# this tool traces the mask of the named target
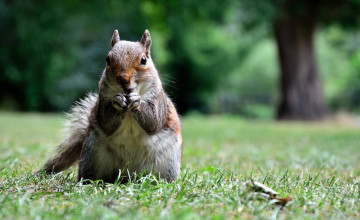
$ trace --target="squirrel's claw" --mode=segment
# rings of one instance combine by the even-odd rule
[[[112,100],[112,104],[115,109],[120,110],[126,111],[128,108],[127,104],[125,103],[127,102],[125,96],[121,94],[118,94],[114,96]]]
[[[137,93],[132,93],[128,95],[127,99],[128,105],[128,109],[131,110],[137,109],[140,105],[140,95]]]

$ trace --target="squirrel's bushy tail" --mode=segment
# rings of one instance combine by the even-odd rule
[[[98,98],[98,94],[94,93],[90,93],[83,99],[82,99],[75,104],[67,115],[68,117],[66,124],[68,134],[66,139],[59,145],[56,152],[46,163],[39,172],[51,173],[53,172],[55,173],[60,172],[68,168],[74,164],[80,157],[81,152],[87,129],[89,125],[89,119],[91,112],[93,108],[96,104]]]

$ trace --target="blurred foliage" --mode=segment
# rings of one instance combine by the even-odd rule
[[[114,29],[119,29],[121,39],[138,41],[146,27],[150,30],[153,42],[152,46],[153,57],[167,91],[174,100],[181,113],[194,109],[201,112],[224,113],[237,113],[252,117],[271,118],[279,96],[277,79],[279,71],[276,48],[270,34],[271,21],[282,15],[276,7],[283,1],[240,1],[226,0],[221,2],[210,0],[205,2],[188,0],[178,1],[150,1],[134,0],[126,2],[112,0],[104,2],[99,0],[85,1],[78,0],[56,1],[40,1],[0,0],[0,31],[5,34],[0,34],[0,68],[1,72],[0,91],[0,108],[40,111],[67,110],[74,101],[90,91],[96,91],[98,81],[104,67],[106,54],[110,48],[110,38]],[[360,110],[360,43],[359,32],[341,29],[345,27],[356,27],[358,20],[354,19],[350,25],[346,16],[342,20],[324,16],[324,26],[320,27],[316,40],[319,68],[323,76],[324,85],[329,104],[335,109]],[[338,11],[354,10],[345,8]]]
[[[313,19],[322,24],[323,25],[332,25],[334,24],[339,25],[345,28],[352,28],[360,26],[360,19],[358,16],[360,8],[360,0],[341,0],[343,1],[335,0],[274,0],[270,1],[256,0],[240,0],[241,4],[240,8],[242,12],[242,22],[249,27],[257,26],[260,23],[265,22],[270,24],[275,21],[287,17],[297,18],[309,16],[308,19]]]
[[[352,110],[360,112],[360,36],[360,32],[350,33],[346,32],[337,26],[333,26],[326,29],[319,33],[317,37],[317,53],[319,60],[319,67],[325,82],[325,94],[327,95],[327,99],[332,109],[339,109]]]
[[[274,43],[268,39],[264,39],[255,44],[244,60],[221,84],[220,91],[217,95],[217,102],[214,100],[213,110],[217,112],[222,112],[239,113],[249,117],[260,117],[264,115],[263,113],[257,115],[257,112],[264,112],[265,106],[268,106],[269,109],[276,103],[278,95],[278,88],[277,79],[279,70],[278,69],[276,52]],[[272,118],[272,113],[268,110],[267,116]]]

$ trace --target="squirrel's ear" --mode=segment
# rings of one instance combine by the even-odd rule
[[[118,30],[115,30],[112,37],[111,44],[111,49],[115,44],[116,43],[121,40],[120,39],[120,38]]]
[[[141,39],[140,43],[145,46],[146,50],[146,56],[149,57],[150,57],[150,53],[151,45],[152,41],[151,40],[150,32],[146,29]]]

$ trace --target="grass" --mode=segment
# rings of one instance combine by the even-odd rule
[[[264,218],[311,219],[315,218],[326,219],[360,219],[360,135],[359,128],[325,124],[282,123],[249,121],[233,116],[192,116],[183,118],[183,134],[184,142],[182,175],[175,183],[160,182],[150,175],[126,184],[96,184],[84,185],[75,181],[76,168],[57,175],[36,177],[32,174],[49,156],[61,139],[63,116],[55,115],[0,113],[0,219],[116,219],[120,218],[139,219],[225,219],[234,218],[245,219]],[[250,178],[263,183],[279,192],[282,197],[291,196],[294,200],[282,209],[264,199],[252,199],[241,185]]]

